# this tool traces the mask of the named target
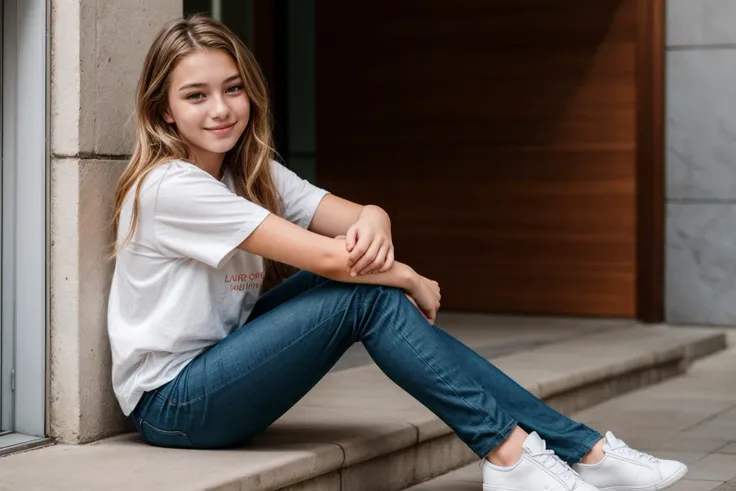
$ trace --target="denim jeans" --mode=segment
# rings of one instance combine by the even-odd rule
[[[188,448],[220,448],[243,444],[267,428],[305,395],[330,369],[353,343],[362,342],[373,360],[388,377],[444,421],[479,457],[484,457],[505,440],[517,424],[528,432],[536,431],[561,458],[571,463],[579,461],[601,437],[599,433],[558,413],[523,388],[482,357],[441,329],[430,325],[399,288],[333,282],[307,272],[300,272],[260,297],[247,323],[195,358],[171,382],[145,394],[132,414],[133,422],[147,443],[158,446]]]

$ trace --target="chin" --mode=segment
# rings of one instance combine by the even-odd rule
[[[232,142],[228,141],[227,142],[223,141],[218,142],[207,145],[203,145],[200,147],[211,153],[225,153],[233,149],[237,145],[237,140]]]

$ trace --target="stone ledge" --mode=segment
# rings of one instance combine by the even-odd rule
[[[247,448],[217,451],[161,449],[144,445],[137,435],[125,435],[82,446],[59,445],[0,459],[0,490],[156,490],[160,489],[233,491],[312,490],[328,491],[349,490],[392,491],[402,489],[468,463],[476,459],[443,422],[392,383],[374,365],[332,373],[319,383],[304,399]],[[581,409],[618,394],[683,372],[695,356],[703,356],[725,347],[726,335],[716,330],[634,326],[583,335],[578,338],[495,359],[494,363],[534,393],[543,396],[564,412]]]

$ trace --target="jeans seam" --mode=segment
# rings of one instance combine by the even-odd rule
[[[159,433],[164,435],[173,436],[183,436],[188,437],[187,433],[180,430],[165,430],[158,427],[150,423],[142,417],[140,423],[140,427],[146,426]]]
[[[395,331],[425,364],[427,366],[432,370],[441,382],[455,393],[456,397],[464,403],[466,407],[474,411],[477,415],[482,416],[482,413],[475,407],[471,405],[461,396],[457,392],[437,371],[414,347],[412,344],[391,321],[388,322]],[[482,418],[483,424],[490,429],[493,430],[495,429],[489,425],[487,421],[487,416]],[[514,425],[519,423],[514,422]]]
[[[156,397],[167,404],[171,406],[172,404],[170,401],[157,390],[156,391],[154,394],[155,398]]]
[[[262,362],[260,365],[264,365],[269,362],[282,353],[293,346],[334,317],[338,315],[342,315],[347,311],[349,307],[345,307],[345,308],[335,313],[316,325],[311,329],[300,336],[295,340]],[[253,372],[252,370],[242,374],[236,378],[205,394],[190,400],[179,403],[167,402],[173,407],[184,407],[198,402],[206,397],[213,395],[228,386],[238,381]]]

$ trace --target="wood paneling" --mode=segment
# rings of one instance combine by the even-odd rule
[[[636,76],[638,13],[636,0],[494,0],[490,2],[434,0],[377,1],[366,4],[333,0],[321,0],[317,3],[317,183],[351,200],[382,205],[392,216],[398,259],[440,282],[443,290],[443,308],[495,312],[618,316],[631,317],[636,314]]]

